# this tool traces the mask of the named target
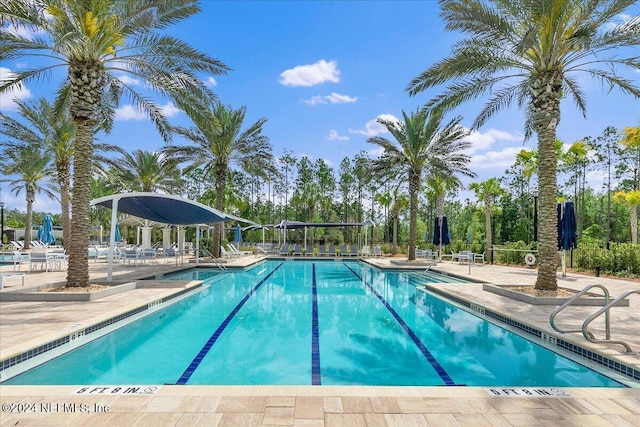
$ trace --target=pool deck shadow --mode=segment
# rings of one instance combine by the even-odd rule
[[[6,386],[0,386],[0,401],[4,408],[0,416],[0,425],[88,425],[208,425],[231,426],[246,425],[363,426],[450,425],[454,426],[533,425],[550,426],[567,425],[640,426],[640,388],[613,389],[579,388],[564,389],[571,397],[499,397],[491,395],[486,387],[248,386],[163,386],[153,395],[106,395],[98,392],[87,395],[74,394],[79,387],[65,386]],[[142,287],[93,301],[73,302],[0,302],[0,360],[48,341],[74,325],[90,323],[176,292],[176,288],[164,285]],[[432,270],[474,279],[475,283],[434,284],[440,290],[553,334],[548,321],[554,306],[535,306],[482,290],[483,283],[502,285],[533,285],[537,274],[533,269],[477,264],[469,266],[446,261],[437,264]],[[616,307],[611,310],[611,338],[627,341],[635,352],[640,351],[640,294],[629,297],[629,307]],[[194,266],[186,260],[182,266],[160,262],[137,266],[114,266],[113,281],[134,281]],[[558,285],[578,290],[595,283],[603,284],[616,296],[629,289],[640,288],[640,282],[595,277],[570,273],[565,279],[558,274]],[[563,338],[640,370],[640,355],[626,355],[620,345],[588,343],[580,334],[563,334]],[[65,282],[66,271],[25,273],[25,288]],[[570,328],[579,327],[584,319],[594,311],[594,307],[573,307],[558,317],[558,324]],[[91,281],[103,281],[106,277],[106,263],[89,261]],[[264,257],[244,256],[226,261],[227,267],[243,267],[261,261]],[[3,293],[22,288],[20,277],[5,277]],[[367,259],[371,264],[384,268],[399,269],[387,257]],[[595,321],[592,328],[596,336],[604,336],[603,322]],[[2,266],[0,271],[13,271],[13,266]]]

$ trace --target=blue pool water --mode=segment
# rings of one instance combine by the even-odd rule
[[[271,260],[243,272],[197,269],[171,277],[180,280],[196,278],[211,284],[209,288],[5,382],[9,384],[190,384],[399,385],[536,386],[588,386],[621,387],[617,382],[416,288],[426,277],[424,273],[386,272],[358,262],[311,261],[290,262]]]

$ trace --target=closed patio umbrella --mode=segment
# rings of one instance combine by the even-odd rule
[[[235,231],[234,243],[241,243],[242,241],[242,237],[241,228],[239,224],[236,224]]]
[[[43,219],[42,234],[41,240],[46,244],[50,244],[55,242],[55,237],[53,234],[53,219],[50,214],[46,214]]]
[[[577,248],[577,231],[574,203],[569,201],[557,204],[557,220],[558,242],[558,249],[563,251],[562,264],[563,277],[566,277],[566,251]]]
[[[447,216],[441,217],[436,217],[434,223],[434,235],[433,244],[439,247],[439,252],[440,258],[442,255],[442,246],[450,244],[449,230],[448,232]]]
[[[115,229],[115,241],[117,242],[121,242],[122,240],[122,238],[120,230],[119,223],[117,223]]]

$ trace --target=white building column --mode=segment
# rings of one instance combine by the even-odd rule
[[[142,248],[151,248],[151,231],[152,227],[147,226],[143,226],[142,228],[141,226],[142,238]]]
[[[171,228],[166,227],[162,229],[163,239],[163,249],[165,250],[169,248],[171,244]]]

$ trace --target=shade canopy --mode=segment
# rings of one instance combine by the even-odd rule
[[[118,199],[117,206],[118,212],[125,213],[137,217],[165,224],[188,225],[214,223],[237,218],[195,201],[184,199],[177,196],[145,192],[134,192],[132,193],[118,194],[107,196],[93,200],[91,205],[99,205],[111,208],[114,200]]]
[[[274,226],[274,228],[279,229],[298,229],[308,227],[338,227],[361,226],[374,226],[373,221],[369,220],[362,222],[348,222],[326,223],[312,222],[314,223],[306,222],[293,221],[287,220],[283,220],[282,222]]]

